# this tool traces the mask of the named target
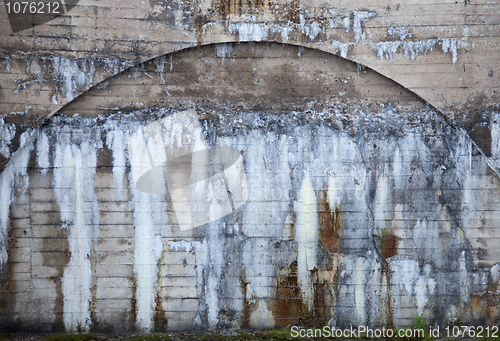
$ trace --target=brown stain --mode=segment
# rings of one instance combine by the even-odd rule
[[[500,293],[497,291],[488,291],[484,299],[486,306],[484,312],[486,320],[486,324],[492,326],[496,325],[498,326],[500,322],[500,313],[498,309],[500,306]]]
[[[337,253],[341,253],[342,243],[340,236],[340,232],[342,228],[341,218],[342,220],[341,211],[341,207],[335,207],[333,211],[331,209],[327,199],[327,186],[323,191],[319,191],[317,195],[317,206],[319,230],[319,240],[326,249],[330,252]]]
[[[129,275],[127,279],[131,286],[132,296],[130,300],[130,306],[129,325],[131,330],[135,330],[137,319],[137,283],[136,278],[134,272],[133,266],[130,266],[130,271]],[[130,256],[130,264],[134,264],[134,253],[133,251],[135,246],[132,241],[130,250],[128,251]]]
[[[155,310],[153,319],[154,323],[154,327],[155,331],[166,331],[168,326],[168,321],[167,321],[165,312],[162,305],[163,293],[163,288],[160,287],[157,291],[155,299]]]
[[[499,281],[494,281],[490,276],[488,280],[488,285],[487,290],[490,291],[496,291],[500,289]]]
[[[388,289],[386,299],[387,300],[386,305],[386,313],[385,322],[387,328],[393,329],[395,328],[394,321],[394,316],[392,308],[392,296],[390,290],[391,277],[388,263],[384,260],[381,265],[381,269],[382,277],[381,275],[381,280],[382,282],[385,277],[386,283],[385,283],[388,287]],[[384,285],[383,281],[382,283],[381,281],[381,286]]]
[[[92,325],[92,329],[98,329],[97,306],[97,267],[97,252],[95,245],[94,243],[91,253],[90,257],[92,277],[91,286],[90,285],[91,299],[89,305],[90,316]]]
[[[132,289],[132,296],[130,300],[130,304],[131,308],[130,310],[129,325],[132,330],[135,328],[137,319],[137,297],[136,299],[137,293],[137,284],[135,278],[136,277],[132,274],[128,279],[131,285]]]
[[[498,308],[496,305],[492,304],[488,304],[485,309],[486,317],[487,324],[492,326],[494,325],[498,325],[498,324],[500,320],[500,315],[498,312]]]
[[[322,300],[325,305],[321,313],[317,314],[323,325],[326,325],[329,319],[333,317],[335,307],[339,296],[340,290],[339,286],[340,282],[338,268],[343,255],[337,254],[330,255],[330,260],[331,266],[328,266],[329,270],[318,270],[318,281],[323,281],[323,286],[324,294]],[[332,306],[326,306],[325,303],[328,303]],[[315,301],[317,296],[315,294]],[[315,309],[319,309],[317,306]]]
[[[293,0],[291,3],[284,5],[284,9],[283,11],[285,18],[294,23],[300,23],[300,18],[299,14],[301,7],[300,2],[296,0]]]
[[[327,303],[329,300],[329,295],[331,298],[331,294],[329,288],[330,286],[328,282],[320,280],[318,270],[314,269],[312,272],[314,294],[313,299],[313,326],[317,327],[327,325],[329,313],[327,307]]]
[[[390,258],[391,257],[397,254],[397,249],[398,239],[395,235],[393,230],[387,230],[383,229],[382,234],[378,237],[378,241],[380,253],[384,259]]]
[[[288,269],[284,268],[280,269],[277,281],[276,294],[277,299],[274,301],[273,314],[275,317],[276,327],[286,327],[290,325],[295,325],[300,324],[308,326],[312,325],[314,320],[314,315],[303,302],[300,287],[298,283],[297,270],[297,262],[293,261]]]
[[[251,306],[247,299],[247,289],[248,283],[246,279],[246,273],[245,268],[243,265],[242,270],[240,277],[240,287],[242,291],[243,304],[242,319],[241,319],[243,328],[244,327],[249,327],[250,317]]]
[[[476,318],[484,320],[486,326],[492,326],[500,324],[500,316],[499,312],[498,307],[500,307],[500,294],[496,291],[485,291],[478,293],[474,294],[471,298],[469,306],[466,305],[462,306],[462,315],[472,314]]]
[[[240,15],[248,13],[252,13],[261,12],[266,6],[266,0],[220,0],[214,3],[216,11],[222,19],[228,19],[229,15]]]
[[[474,315],[483,310],[484,308],[482,304],[482,300],[480,297],[474,296],[471,299],[471,310]]]
[[[163,302],[164,294],[163,289],[160,282],[161,278],[161,274],[160,269],[162,262],[165,258],[166,249],[164,244],[163,246],[162,252],[157,262],[157,272],[158,290],[156,291],[155,302],[155,310],[153,318],[154,326],[155,331],[166,331],[168,326],[168,321],[166,318],[166,314],[163,308]]]

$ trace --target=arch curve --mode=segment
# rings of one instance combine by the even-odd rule
[[[85,116],[94,116],[108,112],[125,112],[169,105],[179,109],[185,109],[180,103],[189,103],[198,105],[209,110],[226,106],[253,111],[288,111],[326,108],[325,104],[342,106],[349,112],[348,106],[356,107],[384,103],[422,107],[428,105],[418,95],[374,70],[332,53],[299,45],[270,42],[227,42],[192,47],[150,59],[127,69],[103,81],[62,107],[59,112],[65,115],[79,114]],[[85,104],[87,97],[92,97],[91,104]]]

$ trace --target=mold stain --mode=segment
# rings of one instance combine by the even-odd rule
[[[317,206],[319,229],[319,239],[325,249],[333,253],[341,253],[342,246],[341,243],[340,232],[342,228],[341,218],[341,205],[335,207],[333,211],[331,209],[327,197],[328,187],[322,191],[319,191],[317,195]]]

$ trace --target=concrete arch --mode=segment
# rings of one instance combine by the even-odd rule
[[[188,63],[192,63],[191,67],[197,63],[195,55],[200,54],[200,64],[204,58],[215,58],[214,61],[221,61],[219,73],[230,67],[232,73],[245,72],[245,63],[238,62],[238,58],[247,58],[250,62],[254,57],[266,61],[262,63],[271,62],[280,55],[280,58],[290,65],[295,64],[288,73],[301,72],[300,64],[311,64],[300,61],[304,59],[311,58],[317,69],[310,65],[305,68],[310,72],[322,72],[325,67],[315,60],[322,58],[334,69],[339,72],[356,70],[358,76],[361,69],[364,74],[368,73],[369,77],[383,83],[388,88],[380,98],[372,99],[381,102],[398,101],[398,94],[387,94],[394,88],[404,96],[403,102],[413,96],[412,103],[420,102],[420,105],[427,105],[426,101],[417,94],[391,79],[370,68],[355,62],[351,59],[342,57],[336,53],[298,44],[275,42],[241,42],[237,41],[212,44],[207,44],[185,48],[170,53],[155,57],[130,67],[108,78],[82,93],[58,110],[58,112],[71,115],[78,112],[79,102],[84,101],[85,96],[93,96],[98,92],[115,82],[117,78],[130,77],[136,78],[141,72],[145,72],[149,78],[158,77],[157,87],[160,81],[164,89],[160,91],[166,92],[169,97],[164,98],[166,102],[171,95],[166,89],[169,77],[168,72],[173,70],[172,58],[176,59],[176,63],[181,63],[185,57]],[[343,99],[344,94],[337,96],[341,100],[349,97],[354,100],[362,100],[368,95],[361,90],[348,93]],[[254,71],[259,68],[264,74],[271,73],[276,73],[276,71],[263,65],[254,64]],[[101,103],[100,108],[123,108],[121,103],[108,104]],[[307,94],[296,94],[299,101],[307,101]],[[261,84],[268,92],[273,90],[270,84]],[[277,89],[282,86],[280,81],[272,80]],[[99,96],[103,98],[105,93],[110,96],[115,97],[109,90]],[[200,81],[199,86],[212,86]],[[134,86],[133,82],[127,85],[140,87],[140,81]],[[231,88],[229,84],[221,84],[221,87]],[[310,80],[303,79],[304,84],[309,84]],[[369,81],[365,87],[374,87]],[[267,49],[269,53],[268,57],[263,49]],[[329,80],[325,78],[324,83],[328,84]],[[206,97],[202,92],[197,95]],[[340,89],[339,94],[346,92]],[[184,98],[182,93],[177,96]],[[235,56],[230,56],[233,51]],[[360,77],[359,82],[363,82]],[[335,81],[332,77],[331,82]],[[331,73],[329,76],[334,77]],[[307,53],[308,57],[304,57]]]
[[[328,102],[333,98],[344,102],[347,98],[357,101],[388,103],[401,100],[419,106],[427,105],[426,101],[412,91],[376,71],[330,52],[301,45],[266,42],[250,42],[229,42],[191,47],[150,59],[130,67],[94,86],[57,111],[63,114],[68,115],[78,114],[86,116],[81,110],[92,110],[86,103],[82,109],[81,105],[87,95],[99,99],[96,105],[92,99],[93,106],[102,110],[108,108],[115,111],[119,108],[127,111],[145,109],[148,105],[136,107],[128,105],[130,101],[123,94],[125,87],[139,88],[136,93],[140,93],[141,81],[135,80],[142,72],[146,75],[141,84],[148,88],[154,86],[158,96],[164,98],[156,106],[168,105],[170,99],[176,97],[196,103],[196,97],[184,97],[184,91],[172,95],[167,89],[174,81],[169,79],[176,75],[174,64],[183,63],[190,65],[180,69],[189,68],[193,69],[206,62],[206,58],[212,60],[211,64],[218,64],[219,69],[215,66],[205,69],[200,66],[196,73],[202,78],[204,71],[215,73],[211,76],[216,82],[218,77],[228,78],[232,75],[248,72],[246,58],[256,74],[265,75],[274,74],[273,78],[247,91],[251,93],[259,92],[258,87],[264,88],[261,93],[276,92],[275,98],[290,96],[288,100],[300,105],[305,101],[323,101]],[[285,83],[290,83],[289,77],[294,78],[295,85],[304,88],[318,86],[309,79],[300,77],[305,69],[309,73],[321,73],[323,78],[320,82],[326,87],[332,86],[338,81],[336,72],[350,74],[343,79],[344,89],[337,89],[338,94],[332,94],[322,90],[317,93],[293,93],[279,92]],[[209,98],[212,84],[198,79],[191,81],[209,92],[197,91],[197,97]],[[230,83],[221,83],[219,92],[227,91],[231,93],[238,93],[239,85],[232,89]],[[258,102],[258,106],[263,110],[268,107],[255,95],[246,103],[250,107]],[[278,57],[289,70],[276,71],[276,67],[263,65],[270,62],[273,66]],[[113,91],[118,91],[123,98],[123,102],[103,101],[106,96],[115,98]],[[231,103],[223,97],[217,97],[216,103]],[[122,88],[106,89],[114,83],[119,83]],[[152,95],[144,95],[142,99],[153,102]],[[378,86],[385,89],[374,89],[374,79]],[[239,96],[245,96],[249,93],[239,92]],[[262,60],[261,64],[254,63],[253,58],[257,61]],[[196,90],[186,88],[185,91],[192,92]],[[128,95],[136,96],[135,90]],[[224,76],[219,75],[225,72],[229,73]],[[279,111],[286,110],[280,106]],[[96,115],[89,112],[90,117]],[[301,61],[307,59],[307,64]],[[325,62],[318,62],[321,58]],[[127,77],[134,80],[128,81]]]

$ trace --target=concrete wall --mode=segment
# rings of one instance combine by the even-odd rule
[[[4,33],[13,28],[4,12],[0,39],[4,58],[0,66],[0,162],[0,328],[24,330],[172,330],[202,328],[283,327],[295,324],[330,325],[411,326],[416,315],[422,315],[427,325],[470,324],[498,324],[500,260],[498,229],[500,152],[496,89],[496,60],[487,53],[495,53],[497,4],[483,3],[404,4],[276,3],[191,2],[173,3],[79,3],[65,15],[26,31]]]

